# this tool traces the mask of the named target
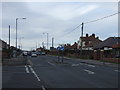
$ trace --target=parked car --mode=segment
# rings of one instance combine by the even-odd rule
[[[47,53],[43,52],[40,54],[44,55]]]
[[[29,56],[31,56],[32,52],[29,51],[27,54]]]
[[[39,51],[35,53],[39,56],[40,54],[41,56],[41,53],[43,52]]]
[[[25,50],[22,54],[23,56],[27,56],[27,52]]]
[[[36,53],[32,53],[31,56],[32,57],[37,57],[37,54]]]

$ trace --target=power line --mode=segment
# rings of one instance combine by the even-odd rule
[[[112,14],[101,18],[90,21],[83,23],[86,24],[91,23],[101,20],[111,17],[120,13],[120,12],[118,12],[113,14]],[[61,36],[63,37],[74,31],[82,25],[83,24],[79,24],[79,25],[67,33]]]
[[[74,31],[78,28],[79,28],[81,24],[79,25],[73,29],[71,30],[67,33],[61,36],[62,37],[69,35],[69,33],[73,32]]]
[[[86,24],[94,22],[105,19],[115,15],[119,14],[120,12],[116,13],[115,13],[101,18],[94,20],[83,23]]]

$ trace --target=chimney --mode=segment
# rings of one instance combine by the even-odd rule
[[[88,37],[88,33],[87,32],[86,37]]]
[[[96,37],[96,39],[99,39],[99,37]]]
[[[92,37],[95,37],[95,34],[93,32]]]

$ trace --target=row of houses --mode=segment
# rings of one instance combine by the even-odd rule
[[[90,37],[87,33],[86,36],[82,37],[79,38],[78,42],[75,42],[73,45],[67,44],[64,45],[65,49],[74,50],[80,50],[93,52],[93,54],[92,54],[94,59],[98,59],[109,58],[119,58],[120,56],[120,37],[110,37],[104,40],[103,41],[98,38],[100,37],[96,37],[95,34],[90,35]]]
[[[18,49],[15,48],[17,47],[11,46],[9,44],[8,45],[6,41],[5,43],[5,41],[0,39],[0,56],[3,58],[1,59],[8,58],[11,56],[12,57],[15,50],[21,51]]]

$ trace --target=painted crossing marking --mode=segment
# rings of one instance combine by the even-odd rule
[[[89,70],[85,69],[83,70],[89,73],[87,74],[94,74],[96,73]]]
[[[32,73],[34,74],[38,81],[42,81],[40,79],[31,66],[29,64],[29,67]]]
[[[79,64],[72,64],[72,66],[79,66]]]
[[[96,66],[87,64],[87,66],[91,67],[95,67]]]
[[[50,62],[48,62],[50,65],[54,66],[56,65]]]
[[[78,63],[81,65],[83,65],[83,63]]]
[[[41,86],[43,90],[46,90],[44,86],[43,85]]]
[[[25,64],[26,73],[30,73],[28,68]]]

